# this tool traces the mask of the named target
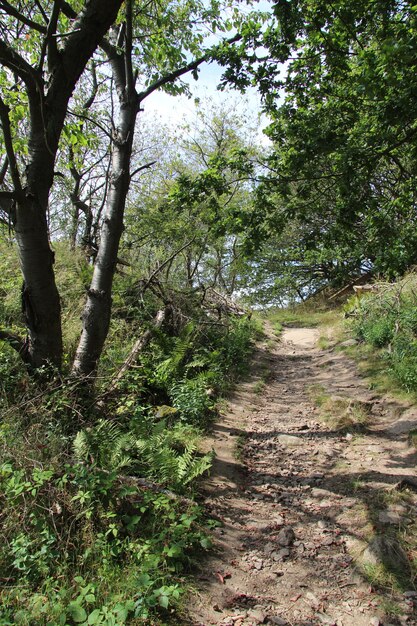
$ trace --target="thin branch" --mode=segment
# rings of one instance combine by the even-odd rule
[[[139,105],[152,93],[162,87],[174,81],[178,78],[196,69],[204,62],[208,62],[213,59],[214,50],[212,49],[205,54],[186,65],[158,79],[146,89],[138,94],[138,101]],[[240,40],[243,37],[239,34],[227,40],[223,41],[217,48],[224,44],[231,44]]]
[[[182,252],[194,242],[196,238],[196,236],[190,240],[179,249],[175,251],[172,255],[154,270],[150,276],[146,281],[143,286],[141,290],[143,293],[147,289],[157,275],[159,273],[177,256]]]
[[[94,102],[98,91],[98,83],[97,79],[96,66],[93,60],[91,64],[92,86],[92,90],[90,95],[87,99],[82,106],[83,110],[89,110]]]
[[[51,72],[54,66],[57,62],[59,57],[58,52],[57,42],[54,36],[56,32],[58,23],[59,15],[61,10],[62,0],[55,0],[52,11],[50,19],[48,25],[47,32],[44,43],[48,52],[48,70]]]
[[[35,3],[39,10],[46,24],[48,24],[48,17],[46,13],[39,0],[35,0]]]
[[[84,114],[78,113],[74,111],[68,109],[68,113],[73,116],[90,122],[96,126],[110,139],[112,139],[112,134],[103,126],[98,122],[90,117]]]
[[[4,40],[0,39],[0,63],[15,72],[25,83],[28,89],[32,90],[32,91],[41,86],[41,77],[37,71],[33,69],[31,65],[5,42]]]
[[[132,98],[136,95],[135,88],[135,80],[132,63],[132,53],[133,31],[132,1],[133,0],[126,0],[126,22],[125,45],[125,52],[124,57],[126,86],[128,98]]]
[[[33,20],[32,20],[21,13],[6,0],[0,0],[0,9],[2,9],[9,15],[16,18],[19,21],[33,29],[43,34],[47,33],[46,32],[46,27]]]
[[[131,173],[130,178],[131,179],[138,173],[153,166],[153,165],[157,163],[156,159],[155,161],[150,162],[139,167]]]
[[[22,192],[22,186],[19,172],[15,153],[14,151],[9,114],[9,108],[0,96],[0,119],[3,130],[4,142],[7,155],[7,159],[10,166],[11,175],[16,194],[20,195]]]
[[[0,169],[0,185],[2,185],[3,184],[8,170],[9,162],[7,156],[6,156],[2,165]]]

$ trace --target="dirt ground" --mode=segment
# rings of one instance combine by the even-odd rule
[[[318,330],[286,328],[278,341],[267,324],[267,339],[257,348],[251,377],[236,390],[207,444],[215,449],[216,457],[212,473],[205,486],[206,508],[221,524],[214,532],[215,551],[201,564],[196,590],[189,603],[187,623],[196,626],[246,626],[258,624],[301,625],[373,626],[395,624],[417,624],[417,595],[409,569],[415,543],[407,551],[407,541],[416,530],[416,450],[408,444],[408,431],[417,426],[417,409],[388,397],[378,397],[358,374],[354,362],[343,353],[334,349],[317,349]],[[321,410],[311,398],[318,389],[336,402],[340,399],[366,409],[368,420],[363,431],[331,428],[322,418]]]

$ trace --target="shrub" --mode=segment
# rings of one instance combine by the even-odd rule
[[[390,373],[407,392],[417,392],[417,318],[416,276],[411,274],[397,283],[381,286],[380,290],[355,301],[354,316],[350,323],[357,338],[366,342],[376,348],[382,349],[381,357],[385,359]]]

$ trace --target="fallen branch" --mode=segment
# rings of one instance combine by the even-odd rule
[[[0,340],[5,342],[9,344],[12,348],[18,352],[24,362],[28,362],[27,354],[28,348],[27,343],[24,339],[17,335],[8,331],[2,330],[0,328]]]
[[[151,328],[145,331],[141,337],[135,342],[128,356],[119,370],[110,383],[109,387],[101,397],[97,405],[99,408],[103,406],[104,399],[113,393],[116,389],[119,382],[136,361],[139,354],[149,343],[154,333],[154,331],[160,328],[172,311],[172,306],[168,306],[163,309],[158,311],[155,317]]]
[[[160,484],[145,478],[140,477],[128,476],[120,476],[119,479],[122,483],[129,483],[142,488],[142,489],[147,490],[165,495],[169,498],[175,500],[179,500],[185,504],[192,506],[195,506],[196,502],[184,496],[179,495],[164,487]]]

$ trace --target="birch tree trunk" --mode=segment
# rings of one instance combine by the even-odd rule
[[[139,103],[131,61],[132,31],[131,1],[127,1],[126,8],[125,45],[123,52],[107,42],[103,46],[109,58],[116,87],[120,108],[118,124],[113,133],[113,138],[109,189],[99,248],[94,267],[92,279],[87,295],[87,299],[83,313],[83,328],[73,364],[73,374],[94,380],[98,364],[108,332],[111,318],[113,280],[117,262],[119,245],[124,225],[124,214],[130,183],[130,165],[136,120],[139,109]]]

